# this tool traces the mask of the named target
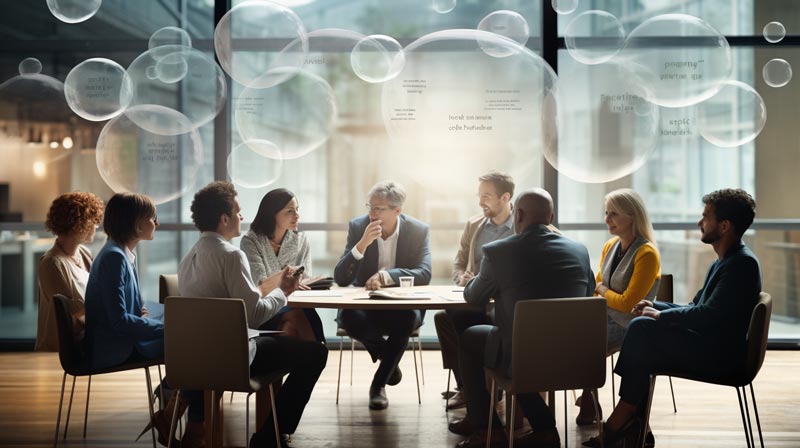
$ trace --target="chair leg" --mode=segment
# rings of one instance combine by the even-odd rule
[[[740,412],[742,420],[745,437],[748,448],[755,448],[751,446],[748,429],[745,417],[744,408],[740,391],[738,387],[736,387],[738,401],[739,401]]]
[[[590,389],[590,392],[593,398],[595,411],[595,415],[599,415],[600,410],[599,409],[598,392],[594,389]],[[601,448],[605,447],[604,446],[603,437],[603,424],[602,419],[598,419],[598,432],[601,445]],[[565,423],[565,444],[566,442],[567,433],[566,428],[566,421]]]
[[[250,421],[249,413],[250,405],[250,398],[252,394],[253,393],[249,393],[246,397],[246,427],[245,448],[249,448],[250,431],[249,427]]]
[[[88,378],[87,389],[86,399],[85,412],[84,420],[83,437],[85,440],[87,432],[88,417],[88,413],[90,397],[90,392],[92,376],[90,374]]]
[[[745,412],[747,417],[748,432],[750,441],[750,445],[755,448],[752,424],[751,418],[749,410],[747,397],[745,385],[742,388],[742,394],[745,408]]]
[[[610,358],[611,362],[611,371],[612,399],[612,409],[616,407],[616,396],[615,387],[614,366],[614,354],[611,354]]]
[[[354,385],[353,384],[353,369],[354,349],[354,339],[351,338],[351,354],[350,361],[351,359],[350,372],[350,386]]]
[[[232,403],[233,401],[234,392],[232,390],[230,394],[230,399],[229,403]]]
[[[645,431],[648,426],[655,385],[656,380],[656,376],[650,374],[650,380],[649,391],[646,405],[644,421],[642,427]],[[646,439],[646,437],[641,437],[642,444],[640,448],[644,448]]]
[[[675,398],[673,385],[671,376],[667,377],[669,378],[670,387],[672,398],[674,413],[677,413],[677,410]]]
[[[509,444],[509,448],[513,448],[514,440],[514,426],[516,406],[516,395],[510,393],[511,397],[511,403],[510,422],[507,423],[509,435],[508,434]],[[565,402],[566,400],[566,390],[565,392]],[[508,400],[508,396],[506,399]]]
[[[567,405],[567,392],[568,391],[564,390],[564,419],[565,423],[564,434],[564,438],[565,448],[568,448],[568,426]]]
[[[492,418],[494,414],[495,401],[496,397],[496,384],[493,378],[490,385],[490,397],[489,418],[488,422],[487,431],[486,448],[490,448],[490,444],[492,433],[492,422],[493,422]]]
[[[763,436],[758,412],[756,402],[753,386],[751,381],[750,388],[754,411],[757,424],[757,427],[759,434],[760,443],[762,448],[764,448]]]
[[[411,344],[412,346],[412,351],[414,362],[416,383],[418,395],[418,403],[421,404],[421,394],[419,384],[419,374],[417,365],[416,350],[413,342],[413,340]]]
[[[340,387],[341,375],[342,360],[343,352],[343,337],[340,337],[340,347],[339,353],[340,353],[338,369],[337,384],[336,399],[336,403],[338,406],[339,398]]]
[[[424,364],[422,358],[422,352],[421,341],[419,337],[416,338],[417,341],[419,354],[420,363],[420,367],[422,380],[423,387],[425,385]]]
[[[59,431],[60,427],[61,415],[63,403],[65,384],[67,373],[65,371],[62,377],[62,383],[61,390],[60,399],[57,417],[57,425],[56,425],[54,441],[53,446],[56,447],[58,442]]]
[[[163,384],[164,382],[160,363],[157,367],[158,371],[159,379],[159,384],[158,388],[159,392],[159,398],[160,402],[159,409],[163,409],[166,405],[164,393],[164,389]]]
[[[270,397],[272,412],[275,433],[276,441],[276,446],[279,447],[281,446],[280,438],[280,434],[275,405],[275,397],[272,385],[270,382],[269,387]]]
[[[172,448],[172,441],[175,437],[175,430],[176,424],[178,420],[178,411],[179,405],[177,405],[180,401],[181,390],[179,388],[176,392],[176,405],[173,410],[173,414],[170,421],[170,427],[168,443],[168,448]]]
[[[64,435],[63,436],[64,440],[66,440],[67,436],[69,422],[70,420],[71,410],[73,399],[75,385],[76,377],[73,376],[72,384],[71,389],[67,415],[65,425]]]
[[[449,401],[450,391],[450,382],[452,371],[452,369],[448,369],[447,386],[446,392],[445,395],[445,410],[447,414],[448,409],[447,405]]]
[[[152,438],[153,448],[156,448],[155,423],[152,402],[153,393],[152,389],[151,378],[149,367],[144,368],[145,371],[147,392],[148,409],[150,416],[150,421],[152,422],[151,429],[151,434]]]

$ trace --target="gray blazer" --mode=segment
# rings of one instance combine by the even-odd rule
[[[288,265],[295,266],[304,266],[305,277],[312,277],[312,269],[309,244],[304,234],[288,230],[281,242],[279,254],[275,254],[266,235],[259,235],[251,230],[241,239],[240,248],[246,255],[250,268],[253,282],[257,284],[262,277],[273,275]]]

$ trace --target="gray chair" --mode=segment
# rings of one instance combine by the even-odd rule
[[[487,439],[487,448],[491,439],[493,409],[495,405],[496,389],[499,385],[511,398],[511,415],[508,419],[509,447],[513,448],[514,423],[517,394],[564,390],[564,442],[567,447],[567,390],[582,389],[594,390],[603,386],[606,378],[606,365],[607,316],[606,299],[599,297],[579,298],[540,299],[517,302],[515,308],[512,343],[511,377],[504,371],[486,368],[486,376],[491,379],[490,394],[490,416]],[[602,437],[602,422],[598,422],[598,427]],[[598,403],[596,395],[593,402]]]
[[[749,384],[761,447],[764,447],[763,437],[752,382],[763,364],[766,352],[772,307],[771,295],[762,291],[759,300],[752,312],[746,339],[747,345],[745,357],[740,364],[740,368],[735,371],[729,372],[723,377],[697,376],[674,372],[656,372],[650,376],[650,387],[646,409],[644,427],[649,423],[650,409],[657,376],[667,375],[707,383],[734,387],[736,389],[745,436],[748,447],[755,447],[753,431],[747,399],[746,388]],[[641,446],[644,447],[644,439]]]
[[[168,296],[165,301],[165,357],[167,373],[171,387],[177,388],[177,401],[179,401],[181,390],[209,390],[217,392],[228,391],[244,392],[248,394],[246,409],[246,443],[249,443],[250,434],[249,423],[249,396],[267,386],[269,390],[277,445],[280,446],[279,434],[272,383],[287,373],[283,371],[275,371],[269,375],[253,378],[250,374],[248,327],[244,303],[241,299],[223,298],[204,298]],[[169,441],[173,438],[178,413],[172,416]]]

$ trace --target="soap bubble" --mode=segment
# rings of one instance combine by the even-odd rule
[[[761,132],[766,122],[767,116],[766,106],[761,96],[750,86],[739,81],[726,81],[718,92],[712,97],[698,105],[698,127],[703,138],[714,145],[722,147],[736,147],[754,140]]]
[[[303,70],[324,77],[329,77],[334,73],[337,79],[342,77],[341,65],[348,65],[352,69],[352,53],[358,44],[368,36],[351,30],[332,28],[327,28],[308,32],[304,39],[296,39],[285,47],[282,51],[287,53],[302,52],[303,44],[307,47]],[[283,70],[292,70],[287,67]],[[331,48],[337,49],[331,52]],[[355,81],[355,75],[351,78]]]
[[[168,26],[159,29],[152,34],[148,43],[148,49],[153,50],[152,55],[155,60],[160,60],[164,57],[174,52],[174,46],[187,47],[192,47],[192,41],[190,35],[184,30],[180,28],[172,26]],[[167,46],[166,51],[162,52],[154,49]]]
[[[766,40],[771,43],[776,43],[781,41],[785,36],[786,32],[785,28],[783,24],[779,22],[773,21],[764,26],[763,31],[763,35]]]
[[[791,81],[792,77],[792,66],[784,59],[777,58],[769,61],[765,64],[762,70],[762,76],[766,84],[772,87],[783,87]]]
[[[698,148],[701,141],[701,136],[698,127],[698,109],[699,105],[693,105],[680,108],[660,108],[660,124],[659,128],[660,138],[660,146],[663,148]]]
[[[353,49],[351,53],[351,65],[356,75],[363,80],[372,83],[381,83],[395,77],[402,69],[405,62],[402,46],[392,37],[383,35],[371,35],[360,40]]]
[[[42,64],[38,59],[34,58],[27,58],[20,62],[18,66],[19,73],[22,75],[32,75],[39,74],[42,69]]]
[[[545,149],[544,154],[549,163],[561,173],[577,181],[595,183],[608,182],[629,175],[646,163],[657,146],[659,125],[659,107],[645,100],[642,89],[636,85],[620,81],[631,78],[624,66],[613,62],[599,65],[573,64],[560,70],[558,106],[558,145]]]
[[[444,14],[451,12],[455,8],[457,4],[457,0],[432,0],[432,7],[437,13]]]
[[[260,188],[273,184],[280,176],[283,164],[279,148],[271,142],[263,140],[252,140],[239,144],[233,148],[227,159],[227,166],[232,182],[246,188]],[[268,157],[264,154],[272,154],[276,157]]]
[[[66,102],[64,91],[64,83],[50,76],[39,73],[32,73],[34,63],[31,57],[19,65],[20,75],[11,78],[0,84],[0,120],[15,122],[30,122],[69,123],[76,118]]]
[[[289,159],[299,158],[325,143],[333,131],[336,117],[336,108],[332,88],[323,78],[305,71],[300,71],[293,77],[282,83],[270,88],[245,88],[233,104],[235,122],[243,141],[266,140],[280,148],[280,154],[268,156]],[[281,75],[267,72],[266,76]]]
[[[570,14],[576,10],[579,4],[579,0],[551,0],[551,5],[554,10],[559,14],[564,15]]]
[[[251,88],[266,88],[282,83],[295,75],[303,66],[308,49],[308,45],[305,27],[299,17],[290,9],[268,1],[252,0],[239,4],[226,13],[217,25],[214,36],[214,44],[217,56],[223,69],[238,83]],[[296,39],[300,40],[300,45],[296,47],[297,51],[281,51]]]
[[[590,10],[582,13],[571,20],[565,29],[565,41],[568,52],[574,59],[584,64],[601,64],[613,58],[622,48],[625,42],[625,30],[617,17],[605,11],[597,10]]]
[[[479,30],[494,33],[508,38],[523,46],[525,45],[530,35],[528,23],[523,16],[516,12],[505,10],[499,10],[489,14],[481,20],[477,28]],[[486,43],[480,42],[482,47],[487,54],[496,57],[504,57],[508,54],[503,51],[504,46],[496,48]]]
[[[127,76],[132,93],[131,106],[148,104],[163,106],[177,110],[187,117],[189,121],[157,120],[136,111],[147,111],[147,109],[130,110],[125,112],[139,125],[150,132],[166,135],[179,135],[201,126],[211,121],[223,109],[227,96],[227,89],[224,73],[211,57],[194,48],[178,46],[162,46],[145,52],[136,58],[127,69]],[[154,54],[157,50],[163,57],[156,61]]]
[[[131,100],[131,87],[123,88],[123,82],[131,82],[125,75],[125,69],[114,61],[103,58],[92,58],[78,64],[70,71],[65,80],[65,96],[70,108],[77,114],[85,119],[92,121],[103,121],[111,118],[119,114],[127,107]]]
[[[96,164],[101,177],[114,192],[134,192],[149,195],[157,205],[176,199],[195,186],[199,170],[203,163],[203,148],[200,136],[195,129],[181,135],[163,135],[149,132],[130,119],[129,114],[121,114],[108,122],[100,133],[96,148]],[[188,118],[179,112],[162,106],[146,105],[142,106],[131,106],[130,110],[141,115],[155,116],[162,120],[173,122],[181,122],[184,128],[191,129],[191,124]]]
[[[56,18],[66,23],[78,23],[90,19],[99,9],[103,0],[47,0],[46,2],[49,9]]]
[[[699,18],[682,14],[667,14],[650,18],[637,27],[628,35],[623,49],[617,57],[635,74],[632,80],[644,86],[648,100],[658,105],[668,107],[681,107],[696,104],[714,95],[721,87],[723,82],[729,79],[733,68],[733,61],[730,47],[725,37],[709,24]]]

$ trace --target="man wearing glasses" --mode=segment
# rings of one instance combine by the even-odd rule
[[[373,186],[368,195],[369,201],[366,205],[368,213],[352,220],[349,224],[347,246],[334,271],[335,282],[341,286],[363,286],[369,290],[399,285],[401,276],[413,276],[415,285],[429,285],[431,277],[431,261],[429,235],[429,226],[400,212],[407,196],[401,184],[390,181],[382,181]],[[351,337],[361,342],[368,350],[374,362],[380,360],[369,391],[369,408],[377,410],[384,409],[389,405],[384,386],[398,384],[402,377],[398,364],[403,355],[411,333],[423,323],[424,311],[414,310],[378,311],[356,310],[340,310],[337,320],[340,327],[346,330]]]

